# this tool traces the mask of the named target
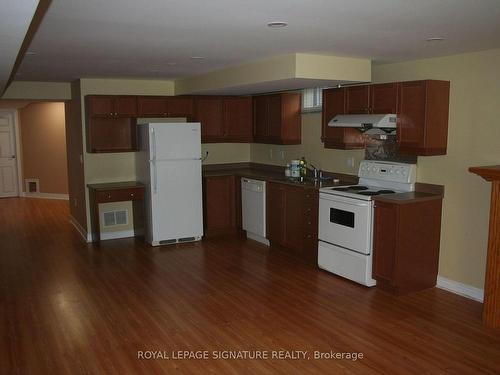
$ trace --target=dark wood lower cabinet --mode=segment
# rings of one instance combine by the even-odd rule
[[[267,237],[270,241],[272,246],[277,246],[298,256],[312,264],[317,264],[318,212],[318,192],[316,189],[271,182],[268,182],[266,187],[267,205],[266,209],[267,223]]]
[[[204,218],[205,236],[210,237],[221,235],[237,233],[241,227],[241,184],[238,177],[231,175],[226,176],[220,176],[204,177],[203,182]]]
[[[418,201],[403,203],[392,203],[385,201],[376,201],[375,207],[373,256],[373,278],[377,280],[377,287],[398,294],[403,294],[421,290],[435,286],[437,278],[439,257],[442,201],[440,197],[432,200]]]

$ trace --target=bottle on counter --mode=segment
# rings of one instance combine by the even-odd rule
[[[297,178],[300,177],[300,160],[291,160],[291,177]]]
[[[306,157],[302,157],[299,162],[300,170],[300,174],[302,177],[306,177],[307,173],[307,162],[305,158]]]
[[[287,177],[291,177],[291,168],[290,164],[287,163],[285,169],[285,176]]]

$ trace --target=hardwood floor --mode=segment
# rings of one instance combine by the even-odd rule
[[[32,199],[0,199],[0,370],[2,374],[156,374],[177,372],[183,374],[203,373],[284,374],[500,374],[500,332],[481,326],[481,304],[435,288],[401,298],[373,289],[368,289],[303,264],[286,254],[270,251],[255,242],[233,238],[215,239],[193,244],[154,248],[134,239],[106,241],[98,245],[86,245],[69,223],[67,202]],[[139,359],[137,351],[162,351],[162,355],[184,350],[232,351],[245,350],[277,351],[282,350],[307,351],[311,359],[291,360],[209,360]],[[314,351],[362,352],[364,359],[352,360],[313,359]]]

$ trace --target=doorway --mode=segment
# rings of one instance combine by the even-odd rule
[[[10,110],[0,110],[0,198],[9,197],[15,197],[19,196],[19,178],[18,155],[18,132],[16,120],[16,111]]]

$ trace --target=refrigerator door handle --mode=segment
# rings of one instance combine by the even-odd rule
[[[152,163],[153,171],[153,194],[156,194],[157,192],[157,168],[156,163],[153,159]]]
[[[151,128],[152,140],[151,138],[152,148],[152,160],[156,160],[156,136],[155,129],[153,128]]]

